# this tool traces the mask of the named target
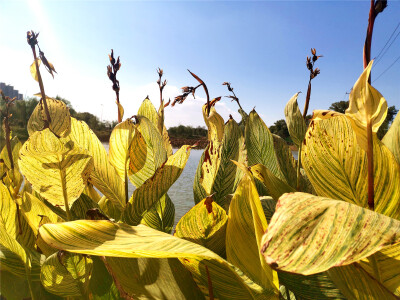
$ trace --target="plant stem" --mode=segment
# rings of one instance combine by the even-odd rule
[[[306,97],[305,104],[303,112],[303,119],[306,120],[306,118],[309,106],[310,99],[311,93],[311,77],[310,77],[308,85],[307,93]]]
[[[370,9],[368,23],[367,32],[365,41],[363,55],[363,59],[364,69],[366,68],[369,63],[371,59],[371,53],[372,37],[375,19],[377,15],[375,11],[374,2],[374,0],[371,0],[371,4]],[[370,75],[368,80],[371,85],[371,75]]]
[[[189,70],[188,70],[189,72],[203,87],[207,97],[207,116],[209,116],[210,110],[211,109],[210,104],[210,99],[208,89],[206,85],[203,80],[202,80],[196,75]]]
[[[373,150],[373,146],[372,125],[370,121],[371,120],[368,120],[367,123],[367,151],[368,173],[368,205],[371,210],[374,210],[374,171]]]
[[[46,119],[47,120],[43,120],[45,124],[44,125],[44,129],[47,128],[49,128],[50,122],[51,124],[51,119],[48,108],[44,88],[43,82],[41,76],[37,59],[36,51],[35,46],[31,46],[32,52],[33,52],[34,60],[38,77],[38,80],[42,98],[43,103],[45,111]]]
[[[302,144],[301,142],[298,150],[298,154],[297,169],[297,182],[296,187],[297,191],[300,191],[300,176],[301,176],[300,172],[301,156]]]

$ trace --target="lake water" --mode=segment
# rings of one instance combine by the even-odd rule
[[[196,170],[203,151],[203,149],[199,150],[192,149],[189,158],[185,167],[182,173],[178,179],[171,187],[168,192],[168,194],[173,202],[175,206],[175,226],[180,219],[180,218],[194,206],[193,189],[193,184]],[[134,192],[135,187],[129,182],[128,190],[130,195]],[[297,159],[297,151],[292,151],[294,157]],[[104,145],[108,152],[109,147],[108,143],[104,143]],[[174,149],[174,153],[175,151],[178,149]]]

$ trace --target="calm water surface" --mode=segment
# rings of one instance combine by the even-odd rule
[[[193,183],[196,170],[199,161],[203,150],[198,150],[192,149],[187,163],[182,173],[178,179],[171,187],[168,192],[168,194],[173,202],[175,206],[175,226],[180,219],[180,218],[194,206],[193,193]],[[135,188],[129,181],[128,191],[129,189],[129,194],[132,194]],[[109,143],[103,143],[107,151],[109,150]],[[175,151],[178,149],[174,149],[174,153]]]
[[[193,185],[196,169],[202,154],[203,150],[196,150],[192,149],[187,163],[182,173],[176,182],[172,186],[169,190],[168,193],[175,206],[175,226],[180,219],[180,218],[194,206],[193,191]],[[129,194],[132,194],[135,188],[129,181]],[[109,148],[109,143],[104,143],[107,152]],[[292,151],[294,157],[297,159],[297,151]],[[175,151],[178,149],[174,149],[174,153]]]

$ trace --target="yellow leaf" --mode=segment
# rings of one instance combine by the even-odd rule
[[[42,196],[54,205],[64,206],[66,200],[69,205],[78,198],[84,189],[87,181],[93,168],[93,160],[87,151],[75,146],[72,142],[64,144],[48,129],[34,133],[22,147],[20,153],[20,167],[22,172],[28,181],[32,184],[32,188]]]
[[[180,219],[176,227],[175,236],[182,238],[203,246],[223,257],[225,256],[225,244],[226,228],[228,217],[224,209],[215,202],[213,200],[212,196],[208,196],[196,205]]]
[[[373,61],[371,61],[365,69],[355,84],[350,94],[349,101],[349,107],[346,111],[346,116],[350,119],[353,128],[356,133],[358,143],[365,151],[367,148],[367,124],[371,122],[372,128],[372,132],[376,134],[381,124],[385,121],[387,113],[387,103],[383,96],[373,87],[367,82],[372,68]]]
[[[226,237],[226,244],[227,260],[239,268],[250,278],[265,288],[270,290],[274,290],[278,293],[279,286],[278,275],[265,261],[261,253],[261,239],[268,226],[254,181],[250,173],[244,165],[238,165],[244,172],[243,177],[238,186],[231,202],[229,209],[229,216]]]
[[[30,69],[30,71],[33,78],[37,81],[38,81],[38,75],[36,67],[35,61],[31,64]],[[41,61],[38,57],[37,59],[38,65],[40,68]]]
[[[51,121],[49,127],[53,133],[61,137],[65,137],[70,133],[71,129],[71,118],[70,114],[69,109],[64,102],[46,96],[46,101],[48,108]],[[43,100],[41,100],[35,108],[30,117],[27,126],[28,132],[30,136],[37,131],[43,130],[44,126],[43,120],[47,119],[44,107]]]

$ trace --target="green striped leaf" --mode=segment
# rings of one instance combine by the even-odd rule
[[[127,204],[123,213],[123,218],[124,222],[133,225],[139,224],[145,212],[151,208],[169,189],[172,185],[179,177],[185,166],[190,154],[190,146],[184,145],[175,154],[169,157],[167,161],[158,168],[154,175],[133,192],[132,196]]]
[[[263,164],[258,164],[251,167],[251,171],[254,177],[263,183],[267,189],[270,195],[276,200],[278,200],[282,194],[290,192],[296,192],[296,189],[292,187],[282,180],[277,177],[267,168]]]
[[[382,140],[383,144],[385,144],[395,157],[397,162],[400,164],[400,114],[398,113],[392,124],[390,128]]]
[[[283,180],[284,180],[284,176],[280,170],[279,163],[274,150],[274,146],[273,137],[268,128],[256,112],[253,110],[250,114],[248,119],[246,123],[245,134],[245,141],[247,149],[248,165],[251,166],[260,163],[267,167],[275,176]],[[258,185],[257,186],[258,192],[263,196],[268,194],[267,191]]]
[[[88,288],[93,266],[92,258],[78,254],[63,252],[60,251],[48,257],[41,267],[41,281],[46,290],[54,294],[64,297],[80,297],[87,300],[89,292]]]
[[[109,162],[107,153],[101,142],[85,122],[79,121],[74,118],[71,118],[71,132],[68,138],[72,140],[77,145],[83,149],[86,149],[93,158],[94,169],[90,175],[90,182],[104,195],[112,202],[119,211],[122,211],[125,203],[124,200],[125,199],[124,186],[114,167]]]
[[[250,278],[268,290],[273,290],[278,294],[279,283],[277,273],[268,266],[262,256],[260,251],[261,239],[268,226],[259,198],[254,181],[249,171],[244,166],[240,166],[245,173],[234,195],[229,208],[229,217],[226,232],[226,246],[227,260],[242,270]]]
[[[192,273],[196,280],[204,286],[208,286],[207,272],[212,283],[214,298],[227,299],[278,299],[273,291],[266,291],[246,277],[242,272],[213,252],[201,246],[153,229],[143,225],[131,226],[124,224],[118,224],[107,221],[98,221],[80,220],[78,221],[42,225],[39,230],[45,241],[54,247],[76,253],[100,256],[134,258],[142,257],[165,258],[181,258],[185,265]]]
[[[279,200],[268,230],[262,240],[262,252],[268,264],[279,270],[307,275],[323,272],[335,266],[349,265],[373,254],[388,246],[400,241],[400,222],[362,207],[342,201],[319,197],[303,193],[284,194]]]
[[[60,137],[65,137],[70,133],[71,129],[71,118],[70,114],[69,109],[63,101],[57,100],[51,98],[46,96],[46,100],[49,113],[51,120],[49,125],[49,129],[55,134]],[[44,108],[43,99],[37,105],[31,115],[28,122],[27,127],[28,132],[30,136],[35,132],[43,130],[44,126],[43,120],[47,119],[46,114]]]
[[[23,146],[20,151],[20,167],[23,174],[32,185],[33,189],[53,204],[65,207],[65,200],[70,205],[79,197],[85,187],[86,183],[93,168],[93,160],[86,150],[84,150],[69,143],[64,144],[48,129],[34,133]]]
[[[161,197],[161,199],[157,202],[147,211],[145,213],[141,222],[143,224],[147,226],[167,233],[171,233],[174,223],[175,212],[175,208],[174,204],[167,193]]]
[[[299,147],[303,140],[305,136],[307,130],[307,126],[298,106],[297,99],[299,93],[296,93],[289,101],[286,105],[284,111],[288,130],[291,137],[296,146]]]
[[[225,198],[227,195],[232,193],[236,190],[235,181],[237,184],[240,180],[240,174],[243,174],[231,160],[238,161],[240,156],[243,159],[240,153],[243,140],[243,135],[238,125],[235,120],[229,119],[224,128],[224,135],[222,141],[219,157],[219,165],[212,187],[212,193],[214,193],[213,200],[222,207],[226,207]]]
[[[213,196],[208,196],[196,205],[180,219],[176,227],[174,235],[197,244],[204,246],[222,257],[226,257],[225,248],[226,228],[228,217],[224,209],[213,200]]]
[[[366,153],[358,146],[355,134],[348,119],[342,115],[337,117],[318,121],[312,121],[303,144],[302,157],[303,166],[318,195],[335,199],[339,199],[368,208],[367,163]],[[400,199],[400,167],[393,155],[375,136],[374,141],[374,177],[375,211],[396,219],[400,219],[400,207],[393,199]]]

